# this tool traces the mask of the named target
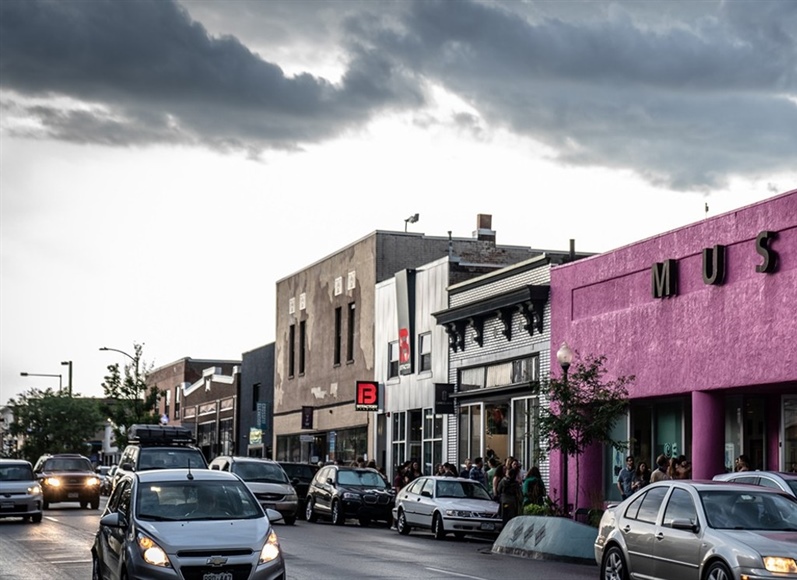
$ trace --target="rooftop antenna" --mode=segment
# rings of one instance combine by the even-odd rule
[[[407,227],[408,223],[416,223],[419,219],[419,213],[415,213],[415,214],[410,216],[404,220],[405,222],[405,234],[407,231]]]
[[[707,202],[705,202],[705,218],[707,218],[708,217],[709,207]]]

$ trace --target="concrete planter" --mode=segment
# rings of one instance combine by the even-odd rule
[[[537,559],[547,559],[568,561],[596,565],[594,557],[594,545],[598,532],[597,528],[562,517],[518,516],[509,521],[493,545],[492,552]]]

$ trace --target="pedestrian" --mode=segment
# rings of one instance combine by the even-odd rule
[[[464,466],[462,470],[460,472],[459,477],[464,478],[469,478],[470,471],[472,467],[472,462],[470,458],[466,458],[464,462]]]
[[[625,465],[618,474],[616,485],[620,493],[623,500],[630,496],[633,492],[632,486],[635,474],[635,462],[633,456],[628,455]]]
[[[496,501],[500,501],[499,495],[498,486],[500,482],[506,474],[506,470],[503,464],[497,466],[496,470],[494,471],[493,476],[488,482],[488,489],[491,495]]]
[[[654,483],[658,481],[666,480],[671,479],[667,472],[669,464],[669,460],[666,455],[660,454],[657,458],[656,462],[657,468],[651,473],[650,483]]]
[[[489,486],[493,480],[496,470],[499,465],[499,461],[497,460],[495,456],[492,456],[487,459],[488,468],[486,472],[486,480]]]
[[[404,473],[404,465],[397,465],[395,469],[395,474],[393,480],[393,488],[397,493],[403,488],[405,484]]]
[[[686,455],[680,455],[677,462],[676,471],[677,479],[687,480],[692,478],[692,469],[691,462],[687,460]]]
[[[749,458],[744,454],[742,454],[737,457],[735,464],[736,466],[735,471],[750,471],[750,463]]]
[[[635,473],[632,485],[632,491],[636,491],[643,488],[650,483],[651,473],[650,469],[648,467],[646,462],[643,461],[639,463]]]
[[[522,501],[522,493],[517,479],[518,475],[515,469],[511,468],[501,480],[498,485],[498,492],[500,501],[502,520],[505,525],[511,519],[519,514]]]
[[[483,470],[483,461],[482,457],[478,457],[474,459],[473,464],[469,473],[469,479],[474,480],[479,482],[487,488],[485,474]]]
[[[529,469],[524,479],[522,484],[523,502],[523,506],[530,505],[543,505],[546,495],[546,490],[539,468],[535,465]]]
[[[454,465],[448,462],[447,462],[443,464],[444,470],[444,471],[443,475],[447,477],[458,477],[456,470]]]

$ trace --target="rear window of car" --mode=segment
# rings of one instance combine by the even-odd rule
[[[162,469],[183,468],[189,467],[196,468],[203,468],[207,466],[202,453],[197,449],[185,447],[185,448],[176,447],[163,449],[157,448],[141,448],[139,456],[139,461],[138,470]]]

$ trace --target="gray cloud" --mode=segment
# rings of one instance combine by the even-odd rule
[[[687,190],[704,190],[724,185],[735,175],[762,176],[797,167],[797,3],[788,0],[690,3],[590,2],[541,3],[449,1],[308,3],[295,1],[244,3],[246,10],[229,17],[230,4],[186,3],[187,9],[165,0],[52,2],[4,0],[0,6],[0,84],[5,90],[4,111],[20,107],[39,124],[35,134],[73,141],[112,144],[187,143],[254,154],[269,148],[296,149],[362,126],[382,111],[417,110],[421,120],[427,86],[436,83],[463,98],[484,121],[464,111],[454,115],[455,123],[478,129],[478,139],[490,128],[502,127],[549,145],[562,163],[631,169],[657,185]],[[342,79],[336,83],[308,73],[290,76],[268,58],[268,49],[287,51],[312,42],[341,52],[347,58]],[[26,104],[26,98],[55,95],[97,105],[77,110]],[[256,54],[234,35],[211,35],[188,11],[222,31],[226,25],[252,43],[260,23],[264,32]]]

